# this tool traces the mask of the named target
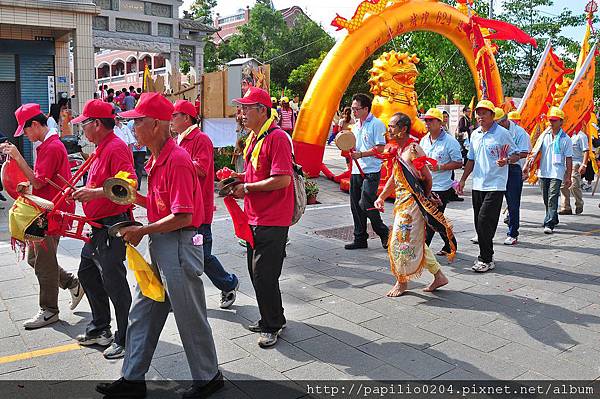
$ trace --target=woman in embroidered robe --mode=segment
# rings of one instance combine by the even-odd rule
[[[382,192],[374,204],[377,209],[383,212],[385,199],[395,190],[396,198],[394,205],[394,220],[388,250],[392,272],[396,278],[396,283],[386,296],[395,297],[400,296],[406,291],[409,280],[419,276],[425,267],[434,277],[433,281],[424,291],[431,292],[447,284],[448,280],[434,255],[425,242],[427,224],[431,225],[435,230],[450,237],[451,251],[448,255],[448,259],[453,260],[456,248],[451,226],[437,209],[435,194],[431,194],[432,179],[426,164],[436,161],[427,158],[416,140],[410,137],[411,120],[407,115],[396,112],[389,121],[388,131],[391,142],[387,145],[382,157],[394,159],[393,175],[387,182]]]

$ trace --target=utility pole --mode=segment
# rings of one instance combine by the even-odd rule
[[[488,15],[489,19],[493,19],[494,14],[493,12],[494,4],[494,0],[489,0],[489,11]]]

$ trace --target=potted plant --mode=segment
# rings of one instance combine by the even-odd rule
[[[312,205],[317,203],[317,195],[319,191],[319,188],[316,182],[309,180],[308,179],[305,183],[305,187],[307,198],[307,205]]]

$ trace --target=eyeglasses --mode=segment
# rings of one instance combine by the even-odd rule
[[[97,119],[88,119],[80,124],[82,128],[94,122]]]
[[[352,111],[357,112],[361,110],[361,109],[368,108],[366,107],[351,107],[351,109]]]

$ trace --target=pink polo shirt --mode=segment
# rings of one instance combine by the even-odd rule
[[[182,148],[178,146],[173,139],[169,138],[165,144],[156,160],[151,156],[146,165],[148,176],[147,217],[151,224],[171,214],[186,213],[192,213],[192,220],[191,227],[199,227],[202,223],[204,216],[202,196],[199,190],[199,182],[189,154]]]
[[[248,192],[244,198],[244,209],[249,218],[249,224],[255,226],[290,226],[292,221],[294,205],[294,194],[293,181],[285,188],[267,192]],[[252,150],[257,142],[252,143],[248,156],[245,161],[245,182],[249,183],[261,181],[275,175],[288,175],[293,177],[292,160],[292,151],[291,142],[286,132],[277,128],[265,137],[258,159],[258,170],[254,169],[250,160]],[[277,127],[274,123],[271,128]]]
[[[214,157],[213,144],[210,138],[197,127],[191,132],[178,144],[189,153],[196,171],[200,170],[205,172],[206,176],[202,177],[198,176],[204,209],[204,217],[201,224],[211,224],[213,219],[214,207]]]
[[[86,187],[93,188],[101,188],[107,179],[114,176],[121,171],[129,172],[132,179],[136,179],[136,176],[133,164],[133,157],[132,152],[125,143],[111,131],[98,145],[95,151],[97,158],[92,164],[88,172]],[[83,204],[83,209],[86,216],[94,220],[117,215],[127,212],[133,205],[119,205],[106,198],[99,198]]]

